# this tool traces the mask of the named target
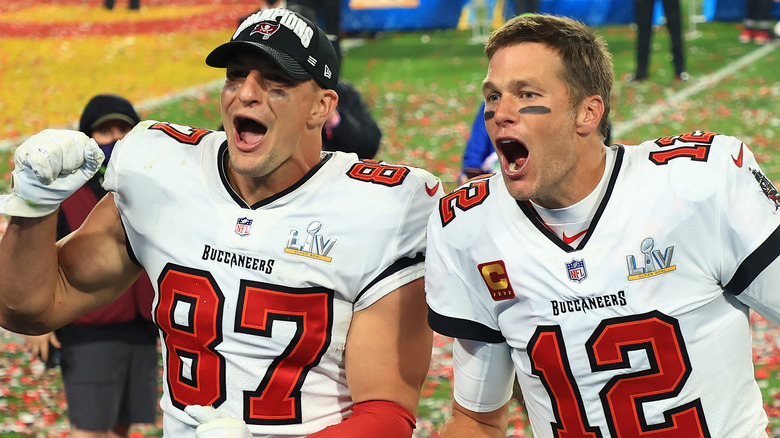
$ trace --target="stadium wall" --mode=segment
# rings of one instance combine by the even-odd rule
[[[513,16],[515,12],[512,0],[342,0],[342,29],[348,32],[455,28],[465,20],[470,23],[477,19],[477,9],[485,10],[490,21],[494,15]],[[634,22],[634,2],[630,0],[540,0],[539,5],[540,12],[569,16],[590,25],[619,24],[626,24]],[[705,21],[738,21],[743,18],[745,7],[745,0],[682,0],[699,12]],[[663,11],[659,0],[656,6],[656,22],[660,22]],[[775,18],[780,18],[780,3],[776,0],[773,11]]]

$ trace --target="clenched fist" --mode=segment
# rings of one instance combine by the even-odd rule
[[[79,131],[48,129],[32,136],[17,148],[14,155],[14,169],[12,173],[12,194],[3,196],[0,202],[0,211],[6,215],[26,217],[41,217],[54,212],[63,201],[87,182],[99,169],[104,159],[104,154],[95,141]]]

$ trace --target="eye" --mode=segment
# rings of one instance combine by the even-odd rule
[[[229,67],[226,71],[226,80],[233,81],[245,78],[249,73],[245,70],[240,68],[234,67]]]
[[[501,97],[499,93],[490,93],[485,97],[485,101],[488,102],[497,102],[500,98]]]
[[[537,93],[525,91],[520,93],[520,97],[524,99],[532,99],[538,96],[538,94]]]
[[[284,74],[280,73],[272,72],[274,73],[268,73],[264,75],[265,80],[269,83],[270,86],[275,87],[285,88],[294,86],[297,83]]]

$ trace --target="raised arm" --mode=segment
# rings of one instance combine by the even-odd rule
[[[432,332],[427,324],[427,306],[425,302],[423,279],[418,279],[401,287],[378,301],[368,308],[355,313],[349,332],[346,347],[346,366],[347,380],[354,404],[352,416],[340,424],[329,427],[310,437],[323,438],[353,438],[369,436],[376,438],[399,438],[412,436],[421,388],[427,374],[430,361],[432,345]]]
[[[55,242],[57,216],[56,212],[60,203],[93,176],[102,161],[102,154],[96,144],[79,132],[46,130],[32,137],[20,146],[15,154],[14,184],[13,193],[5,197],[0,207],[2,212],[11,216],[6,232],[0,243],[0,325],[10,330],[31,335],[47,333],[71,321],[80,315],[110,302],[119,296],[141,272],[141,268],[131,261],[125,249],[123,229],[112,196],[108,195],[96,206],[81,228],[59,242]]]

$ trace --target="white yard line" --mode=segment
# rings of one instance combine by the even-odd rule
[[[653,119],[669,108],[674,107],[700,92],[712,88],[725,77],[734,73],[747,65],[767,56],[775,50],[778,46],[778,41],[770,44],[766,44],[718,70],[697,80],[692,81],[691,85],[678,91],[661,102],[651,106],[640,115],[629,121],[619,122],[614,124],[612,132],[612,138],[617,139],[637,128],[652,122]]]

